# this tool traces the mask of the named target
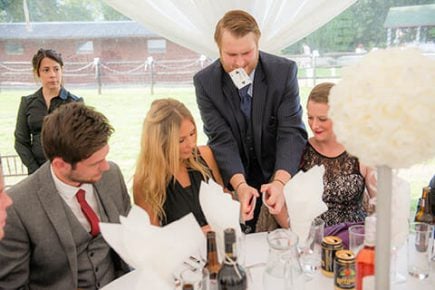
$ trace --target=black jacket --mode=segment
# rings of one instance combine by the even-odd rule
[[[44,117],[63,104],[76,101],[82,102],[83,99],[72,94],[62,87],[58,96],[52,99],[48,110],[42,93],[42,87],[32,95],[22,97],[18,112],[15,133],[15,148],[23,163],[28,169],[28,173],[30,174],[37,170],[46,160],[41,144],[41,140],[40,136]]]

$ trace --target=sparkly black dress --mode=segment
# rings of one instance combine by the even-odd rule
[[[327,157],[316,151],[310,143],[308,143],[301,160],[300,170],[306,171],[316,165],[324,165],[325,169],[325,173],[323,178],[324,190],[322,198],[329,209],[316,218],[324,219],[326,227],[345,222],[359,222],[363,221],[367,215],[362,203],[364,194],[365,184],[364,177],[360,174],[359,162],[357,158],[349,154],[345,151],[336,157]]]

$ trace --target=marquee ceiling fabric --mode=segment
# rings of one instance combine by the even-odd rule
[[[147,28],[173,42],[210,57],[218,57],[218,51],[213,38],[214,30],[217,22],[228,10],[239,9],[247,11],[255,17],[260,27],[262,34],[260,41],[260,49],[267,52],[276,53],[308,35],[338,15],[357,0],[130,0],[126,1],[112,0],[105,0],[106,3],[126,16],[142,24]]]

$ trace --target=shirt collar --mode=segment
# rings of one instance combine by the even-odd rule
[[[81,189],[85,190],[87,192],[92,192],[92,185],[88,183],[81,184],[79,187],[72,186],[61,181],[56,175],[53,169],[52,165],[50,165],[50,168],[51,174],[53,178],[55,186],[57,190],[60,194],[68,199],[70,199],[74,198],[78,190]]]
[[[66,99],[67,101],[68,95],[68,91],[63,87],[61,87],[60,90],[59,95],[56,97],[58,97],[65,101]],[[42,98],[43,98],[43,94],[42,92],[43,88],[42,87],[37,91],[38,92],[34,94],[36,95],[37,93],[39,97]]]
[[[62,87],[61,87],[60,91],[59,96],[62,100],[67,100],[68,94],[67,90]]]
[[[256,69],[255,67],[249,75],[250,78],[252,82],[254,81],[255,73]]]

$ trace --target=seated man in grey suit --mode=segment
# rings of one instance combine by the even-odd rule
[[[214,37],[220,51],[220,58],[194,76],[197,101],[204,125],[204,129],[209,139],[209,144],[213,151],[224,181],[224,185],[236,191],[241,204],[242,219],[246,222],[245,233],[253,231],[269,231],[275,220],[283,227],[288,227],[288,221],[283,192],[283,187],[298,170],[300,159],[306,143],[307,135],[302,119],[302,108],[300,103],[296,64],[290,60],[259,51],[260,30],[255,19],[249,14],[240,10],[234,10],[226,13],[216,26]],[[268,209],[261,206],[264,199]],[[262,199],[259,192],[265,195]],[[274,218],[269,219],[271,213]]]
[[[49,161],[42,166],[33,174],[14,186],[8,191],[13,201],[13,205],[9,207],[4,239],[0,241],[0,289],[96,289],[105,285],[128,271],[128,267],[105,242],[99,230],[99,222],[119,222],[119,215],[127,215],[131,206],[129,197],[123,177],[117,165],[106,160],[109,149],[108,140],[114,130],[104,115],[80,103],[70,103],[60,107],[44,119],[42,133],[43,149]]]
[[[5,185],[4,181],[2,168],[1,159],[0,160],[0,240],[3,238],[4,234],[3,226],[4,228],[6,221],[6,210],[12,203],[12,201],[8,195],[5,191]]]

